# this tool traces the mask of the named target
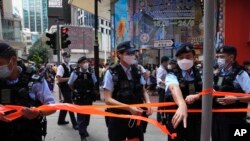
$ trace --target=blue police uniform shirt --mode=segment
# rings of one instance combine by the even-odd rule
[[[250,78],[246,71],[242,71],[244,72],[238,74],[237,76],[236,74],[236,77],[233,83],[236,88],[238,87],[242,87],[240,88],[246,93],[250,93]],[[226,75],[230,73],[232,71],[232,67],[230,67],[230,68],[226,70],[222,69],[221,71],[222,75]]]
[[[166,95],[171,95],[171,93],[169,89],[168,88],[170,84],[175,84],[179,85],[179,82],[177,76],[172,73],[168,73],[166,76],[165,80],[165,84],[166,86],[165,91]],[[193,81],[195,79],[194,75],[193,70],[189,73],[186,71],[182,70],[182,75],[184,79],[184,80],[189,81]]]
[[[69,85],[73,85],[78,76],[74,70],[71,74],[69,79],[68,82]],[[94,72],[92,74],[92,79],[95,84],[97,81],[97,79]],[[80,69],[80,72],[82,72],[82,69]],[[87,72],[89,72],[88,69]]]
[[[112,79],[112,75],[110,71],[111,70],[107,70],[104,77],[104,83],[103,88],[108,90],[112,92],[113,92],[114,88],[113,80]],[[124,71],[125,71],[128,78],[130,80],[132,79],[131,70],[131,68],[127,68],[121,64],[122,67]],[[146,83],[142,75],[140,79],[140,84],[143,85],[147,84]]]
[[[42,82],[38,82],[34,83],[29,92],[29,94],[30,98],[34,100],[38,100],[43,104],[54,104],[55,102],[55,101],[54,97],[49,88],[47,82],[43,77],[41,81]],[[7,84],[11,85],[14,84],[18,83],[19,79],[18,78],[15,80],[7,80]]]

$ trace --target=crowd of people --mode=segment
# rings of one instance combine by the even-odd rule
[[[195,59],[195,53],[193,45],[189,43],[182,44],[177,50],[175,55],[175,59],[171,59],[166,56],[162,57],[159,65],[140,65],[137,59],[137,50],[134,44],[130,41],[120,43],[117,47],[117,51],[118,63],[106,63],[100,70],[99,76],[96,75],[87,57],[80,57],[75,68],[69,65],[71,55],[67,52],[62,53],[63,63],[58,66],[53,64],[39,65],[32,63],[28,66],[18,60],[14,49],[7,44],[0,43],[0,106],[7,104],[16,105],[20,105],[26,107],[21,111],[24,116],[11,122],[4,117],[10,113],[0,112],[0,133],[4,133],[0,140],[7,141],[21,140],[32,141],[41,141],[46,134],[44,127],[46,123],[46,117],[56,111],[36,110],[32,108],[46,104],[54,104],[55,100],[52,93],[54,88],[54,84],[57,84],[62,95],[62,103],[71,103],[79,105],[91,105],[96,100],[97,92],[97,77],[102,81],[101,85],[103,89],[104,102],[108,105],[124,105],[128,107],[116,108],[110,108],[105,111],[117,114],[135,115],[147,117],[152,115],[152,108],[128,106],[134,104],[151,103],[149,95],[159,95],[159,102],[175,102],[177,106],[167,107],[160,107],[157,109],[176,109],[176,113],[157,113],[157,121],[165,125],[172,132],[177,133],[177,137],[173,139],[169,137],[168,140],[179,141],[200,141],[201,113],[188,113],[188,109],[201,109],[202,98],[197,94],[202,91],[202,63],[197,63]],[[250,83],[250,61],[245,61],[242,66],[236,61],[237,55],[236,47],[224,45],[216,50],[216,54],[214,68],[214,87],[215,91],[243,93],[247,95],[239,97],[233,96],[217,97],[213,97],[213,109],[228,108],[246,108],[248,102],[250,102]],[[123,141],[127,140],[144,141],[144,135],[148,124],[142,121],[137,124],[136,120],[110,117],[105,119],[108,130],[108,137],[110,141]],[[230,137],[230,126],[249,125],[246,121],[246,112],[240,113],[214,113],[212,127],[212,141],[228,141]],[[81,141],[87,141],[89,134],[87,130],[90,122],[90,115],[78,114],[75,118],[75,113],[69,112],[72,128],[79,131]],[[68,111],[60,110],[57,124],[61,126],[69,123],[65,118]]]

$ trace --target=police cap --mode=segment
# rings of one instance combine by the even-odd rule
[[[229,46],[225,45],[221,47],[219,47],[216,51],[216,53],[225,53],[230,55],[234,55],[236,58],[237,52],[237,51],[235,47],[233,46]]]
[[[137,47],[130,41],[126,41],[121,43],[117,46],[117,51],[120,52],[125,52],[123,51],[130,52],[135,52],[139,50],[135,48]]]
[[[88,59],[84,56],[82,57],[80,57],[77,62],[78,64]]]
[[[71,55],[67,52],[65,52],[61,54],[63,55],[61,56],[66,57],[70,57]]]
[[[9,45],[5,43],[0,43],[0,57],[9,58],[9,57],[16,56],[16,51]]]
[[[184,43],[177,49],[176,53],[175,57],[176,55],[176,57],[184,53],[187,53],[192,52],[195,56],[195,53],[193,45],[190,43]]]

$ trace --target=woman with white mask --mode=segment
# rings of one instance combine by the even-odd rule
[[[166,87],[166,102],[176,102],[177,106],[177,110],[175,115],[170,113],[166,113],[167,120],[166,125],[172,132],[176,132],[178,135],[175,140],[180,141],[186,140],[187,141],[200,141],[200,133],[201,117],[200,113],[191,113],[187,115],[187,108],[196,109],[201,109],[201,102],[196,94],[202,90],[202,83],[200,74],[198,70],[194,67],[195,53],[194,49],[192,44],[188,43],[183,43],[178,49],[175,55],[177,59],[178,68],[174,70],[166,75],[165,83]],[[177,124],[181,122],[179,121],[183,121],[183,124]]]

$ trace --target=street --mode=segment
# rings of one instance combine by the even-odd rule
[[[72,124],[70,123],[67,125],[59,126],[58,127],[57,122],[59,111],[56,112],[56,113],[47,117],[48,123],[46,141],[80,141],[80,137],[77,130],[72,129]],[[104,117],[98,116],[91,116],[90,123],[89,128],[88,126],[88,131],[90,135],[88,138],[88,141],[108,141],[108,137],[107,128],[105,122]],[[145,135],[145,141],[150,141],[154,140],[161,141],[167,140],[167,136],[160,131],[160,129],[159,129],[154,126],[150,124],[148,124],[147,131]],[[58,89],[56,85],[55,86],[54,93],[55,97],[57,100],[55,101],[58,101]],[[158,98],[158,96],[150,96],[150,98],[152,102],[156,102]],[[98,103],[98,105],[104,103],[101,101],[97,101],[94,103]],[[155,113],[150,117],[156,119],[156,113]],[[67,116],[66,121],[71,121],[67,113]]]

